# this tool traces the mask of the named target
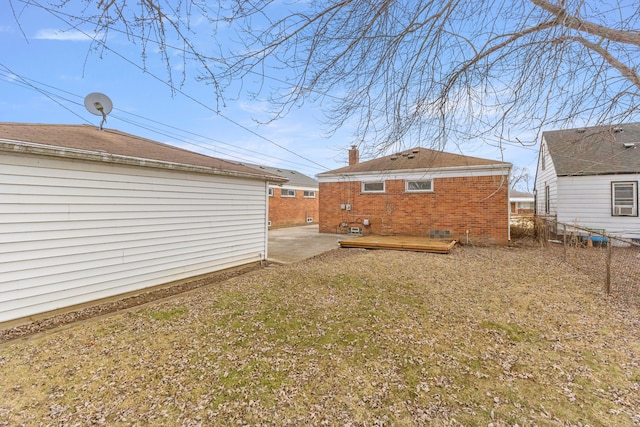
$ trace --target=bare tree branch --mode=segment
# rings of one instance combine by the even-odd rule
[[[241,96],[245,83],[253,89],[249,94],[259,100],[269,99],[271,107],[269,121],[278,119],[307,102],[315,103],[325,111],[328,134],[346,125],[356,127],[352,139],[344,144],[360,143],[363,149],[375,152],[405,144],[428,144],[442,149],[448,142],[477,141],[499,144],[517,139],[518,132],[537,133],[546,126],[597,124],[637,118],[640,107],[640,9],[618,0],[473,0],[322,0],[286,4],[273,0],[179,0],[175,2],[111,0],[85,1],[86,6],[77,25],[91,23],[107,44],[109,32],[120,31],[139,46],[143,63],[154,54],[166,64],[168,82],[174,84],[173,54],[180,51],[182,60],[197,70],[196,78],[210,84],[221,109],[226,105],[231,87]],[[72,2],[68,0],[42,0],[49,6],[43,6],[36,0],[9,0],[30,7],[47,7],[59,14]],[[203,42],[202,24],[195,33],[189,22],[192,16],[207,21],[208,42]],[[182,66],[181,82],[190,77]],[[168,40],[178,40],[181,47],[172,46]]]

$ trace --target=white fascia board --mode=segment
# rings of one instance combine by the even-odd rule
[[[37,155],[98,162],[143,167],[147,167],[205,174],[227,176],[249,179],[255,179],[263,181],[277,181],[267,176],[224,169],[157,160],[115,154],[104,152],[87,150],[42,144],[4,139],[0,137],[0,151],[8,152],[18,154],[24,154]],[[289,179],[283,178],[281,182],[285,182]]]
[[[533,197],[511,197],[508,199],[512,202],[534,202],[535,200],[536,199],[532,196]]]
[[[493,165],[466,166],[442,168],[416,169],[393,171],[360,172],[325,175],[318,175],[318,181],[323,183],[332,182],[359,181],[364,182],[378,182],[382,180],[412,180],[429,179],[482,176],[509,175],[511,165],[498,164],[500,165]]]
[[[291,189],[295,190],[312,191],[318,191],[318,187],[297,186],[284,184],[279,184],[281,185],[269,183],[269,187],[272,188]]]

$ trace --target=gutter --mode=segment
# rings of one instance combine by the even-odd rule
[[[288,182],[287,178],[271,175],[256,174],[217,168],[158,160],[121,155],[98,151],[86,150],[19,141],[0,138],[0,151],[21,154],[37,155],[69,159],[99,162],[111,164],[153,168],[221,176],[226,176],[282,183]]]

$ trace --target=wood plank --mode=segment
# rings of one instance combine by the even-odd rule
[[[354,237],[339,241],[340,246],[344,248],[386,249],[399,250],[421,251],[435,253],[449,253],[451,249],[455,246],[456,240],[431,239],[422,237],[410,236],[364,236],[362,237]]]

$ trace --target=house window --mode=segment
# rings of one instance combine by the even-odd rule
[[[281,189],[281,197],[295,197],[295,190],[293,189]]]
[[[405,181],[405,190],[408,192],[429,192],[433,190],[432,185],[432,180],[421,180],[417,181]]]
[[[545,146],[543,145],[541,145],[540,153],[541,167],[542,170],[545,170],[546,168],[545,149],[544,150]]]
[[[385,182],[383,181],[381,182],[363,182],[362,185],[362,192],[365,193],[380,192],[384,192],[385,190]]]
[[[550,189],[548,185],[546,186],[545,187],[545,198],[544,202],[545,206],[545,213],[548,214],[550,213]]]
[[[638,185],[638,181],[630,181],[626,182],[612,182],[612,216],[638,216],[638,194],[637,189]]]
[[[269,188],[268,190],[268,194],[271,198],[272,197],[274,196],[274,192],[273,188]]]
[[[303,196],[305,198],[315,198],[316,196],[316,192],[314,191],[306,191],[305,189]]]

